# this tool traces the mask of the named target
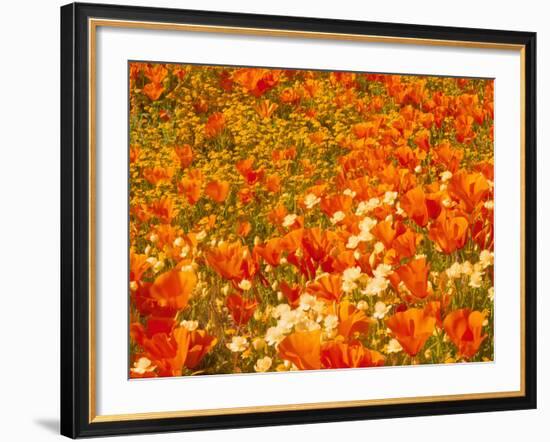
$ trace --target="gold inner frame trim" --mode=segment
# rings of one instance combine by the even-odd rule
[[[89,116],[89,218],[89,359],[89,423],[222,415],[320,409],[420,403],[448,401],[473,400],[520,397],[525,395],[525,145],[525,46],[518,44],[484,43],[469,41],[448,40],[367,35],[253,28],[132,21],[90,18],[88,22],[89,50],[88,56]],[[96,31],[99,26],[106,27],[215,33],[260,36],[285,37],[380,43],[507,50],[518,51],[520,55],[520,121],[520,158],[521,176],[520,191],[521,195],[520,260],[520,390],[514,391],[459,394],[345,401],[224,408],[103,415],[96,415],[96,289],[95,285],[96,263],[95,233],[96,225],[95,213],[96,201],[96,166],[95,162],[96,142]]]

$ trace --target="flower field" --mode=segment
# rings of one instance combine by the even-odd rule
[[[136,378],[492,361],[494,308],[493,269],[493,80],[339,72],[146,63],[129,63],[130,108],[129,112],[130,244],[129,256],[130,340],[129,377]]]

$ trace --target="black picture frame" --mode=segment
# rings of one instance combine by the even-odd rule
[[[277,425],[479,412],[536,408],[536,163],[536,33],[523,32],[323,19],[157,8],[72,3],[61,8],[61,323],[61,434],[73,438],[94,436]],[[109,19],[235,27],[381,36],[408,38],[522,45],[524,49],[525,125],[524,183],[525,187],[524,215],[525,251],[524,255],[525,323],[524,351],[525,363],[524,396],[415,403],[328,408],[317,410],[295,410],[209,416],[90,422],[89,367],[89,264],[90,245],[88,240],[90,191],[88,178],[90,161],[87,147],[89,134],[88,21],[90,17]]]

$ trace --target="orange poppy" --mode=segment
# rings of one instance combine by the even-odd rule
[[[326,138],[326,134],[322,131],[318,131],[314,132],[309,135],[309,139],[313,144],[317,145],[321,145],[324,141]]]
[[[174,173],[174,169],[171,167],[162,167],[156,166],[152,168],[144,168],[142,172],[145,179],[153,185],[157,185],[161,183],[166,183],[170,181]]]
[[[322,86],[320,81],[315,80],[311,79],[308,79],[304,82],[303,87],[304,89],[309,96],[311,98],[315,97],[320,90]]]
[[[372,267],[376,268],[376,266],[380,263],[377,259],[377,255],[374,253],[370,254],[362,254],[356,261],[357,265],[359,265],[363,273],[365,273],[372,277],[373,273]]]
[[[494,165],[492,160],[485,160],[487,161],[482,161],[478,163],[474,166],[474,170],[475,170],[483,174],[487,180],[495,181],[494,180]]]
[[[234,83],[230,73],[225,70],[220,73],[219,80],[219,84],[222,89],[227,92],[231,92],[233,88],[233,83]]]
[[[289,263],[293,265],[308,279],[314,278],[318,265],[309,256],[305,255],[299,255],[298,251],[287,254],[287,259]]]
[[[444,253],[449,254],[459,249],[463,248],[466,243],[468,230],[468,220],[461,216],[454,216],[452,212],[444,210],[430,228],[428,235],[430,239],[436,243]]]
[[[483,208],[473,221],[471,227],[472,239],[478,244],[481,249],[492,249],[494,241],[494,231],[492,210],[490,210]]]
[[[400,198],[400,204],[402,208],[408,215],[412,219],[420,226],[425,227],[429,220],[429,216],[427,208],[425,195],[422,187],[418,186],[408,191],[405,195]]]
[[[201,196],[202,188],[202,181],[195,179],[187,177],[183,177],[178,184],[178,191],[186,196],[189,204],[193,205],[197,203]]]
[[[281,358],[290,361],[300,370],[313,370],[321,368],[320,349],[320,344],[321,330],[315,330],[313,331],[295,332],[285,337],[282,342],[278,345],[278,353]]]
[[[130,337],[136,344],[142,345],[145,338],[150,338],[154,335],[160,333],[170,334],[175,323],[174,318],[168,317],[159,317],[151,316],[147,319],[145,327],[141,322],[134,321],[130,325]]]
[[[445,302],[448,301],[444,296],[441,301],[431,301],[427,302],[424,308],[425,313],[432,316],[436,319],[436,325],[441,328],[443,325],[441,317],[442,311],[442,304],[444,308],[446,306]]]
[[[307,158],[299,160],[299,163],[302,169],[302,172],[305,177],[309,177],[312,176],[315,170],[316,169],[314,164]]]
[[[365,176],[361,177],[354,180],[351,180],[345,183],[345,186],[354,192],[355,192],[356,198],[360,200],[368,201],[371,197],[375,196],[369,178]]]
[[[245,220],[239,220],[237,224],[236,231],[237,235],[244,237],[248,236],[252,229],[251,223]]]
[[[174,147],[174,151],[180,162],[181,168],[184,169],[190,166],[192,162],[194,157],[192,147],[188,144],[183,145]]]
[[[457,171],[463,158],[464,152],[460,149],[452,148],[450,143],[447,139],[438,145],[434,151],[434,164],[443,164],[445,168],[453,173]]]
[[[442,202],[446,195],[446,194],[441,191],[429,192],[430,186],[426,186],[426,190],[429,191],[425,195],[426,201],[426,205],[429,217],[433,220],[437,218],[440,214],[444,207]],[[434,188],[439,186],[435,181],[432,185]]]
[[[151,264],[147,261],[148,257],[143,254],[138,254],[131,250],[130,253],[130,281],[140,282],[143,274],[151,267]]]
[[[224,242],[213,248],[205,252],[205,256],[208,263],[219,275],[229,280],[237,280],[239,281],[245,278],[246,269],[249,267],[247,261],[251,260],[248,247],[242,245],[238,240],[232,243],[228,242]]]
[[[284,160],[291,160],[295,158],[297,153],[296,148],[295,146],[290,147],[290,148],[282,150],[273,150],[272,153],[272,160],[276,162]]]
[[[155,245],[160,249],[162,249],[167,245],[167,249],[171,249],[174,241],[177,237],[183,234],[179,227],[175,227],[170,224],[161,224],[154,227],[152,231],[157,237]]]
[[[149,204],[148,211],[154,216],[164,223],[170,223],[175,215],[176,210],[174,206],[173,201],[170,197],[165,196],[158,200],[154,200]]]
[[[141,150],[140,146],[136,145],[132,145],[130,148],[129,157],[130,163],[134,163],[138,161],[141,155]]]
[[[419,114],[418,118],[418,122],[423,125],[426,129],[430,129],[433,125],[435,121],[434,115],[433,114],[428,112],[429,113],[423,113]]]
[[[189,331],[183,327],[177,327],[172,333],[172,345],[175,351],[173,356],[168,358],[166,362],[173,375],[181,375],[187,355],[189,347],[190,335]]]
[[[189,369],[195,369],[206,355],[217,343],[217,338],[208,334],[205,330],[194,330],[189,333],[189,340],[186,358],[184,364]]]
[[[237,161],[235,165],[236,168],[243,177],[247,175],[252,169],[254,162],[254,158],[252,157],[248,157],[248,158]]]
[[[132,301],[140,315],[153,315],[161,317],[171,316],[176,313],[173,309],[160,307],[159,306],[156,300],[151,297],[150,290],[152,283],[143,281],[138,283],[136,290],[131,290],[130,295]]]
[[[143,87],[142,91],[151,101],[155,101],[158,100],[164,91],[164,86],[160,83],[152,82],[147,84]]]
[[[208,351],[212,349],[217,342],[216,338],[207,334],[204,330],[196,330],[191,332],[183,327],[177,327],[169,334],[163,332],[155,334],[150,338],[144,337],[139,344],[144,348],[146,356],[152,360],[154,366],[156,366],[160,376],[181,376],[184,367],[191,369],[195,368],[201,361]]]
[[[281,179],[278,175],[274,174],[272,175],[268,175],[265,179],[265,186],[268,191],[272,193],[276,193],[280,192],[281,188]]]
[[[349,344],[340,342],[333,341],[323,345],[321,349],[321,360],[323,367],[328,369],[347,368],[368,367],[383,366],[385,359],[383,355],[376,351],[366,348],[359,342],[354,342]]]
[[[468,143],[472,141],[475,137],[475,133],[472,128],[474,122],[474,118],[469,115],[461,114],[454,120],[454,124],[456,132],[456,140],[461,143]]]
[[[352,126],[352,131],[354,135],[358,138],[369,138],[374,137],[377,132],[379,127],[372,122],[361,122],[363,123],[358,123]]]
[[[239,294],[235,293],[228,296],[226,302],[227,307],[232,317],[236,324],[240,326],[248,323],[250,319],[253,315],[259,302],[250,300],[244,298]]]
[[[283,224],[284,219],[288,213],[288,212],[286,208],[283,204],[278,204],[278,205],[268,212],[267,217],[270,222],[274,224],[279,226]]]
[[[205,113],[208,111],[209,107],[208,102],[205,98],[201,97],[199,97],[194,101],[193,106],[194,109],[196,113],[200,114],[201,113]]]
[[[274,266],[278,266],[280,262],[281,255],[283,251],[283,239],[279,238],[272,238],[263,245],[258,245],[254,247],[254,252],[263,258],[269,265]]]
[[[245,205],[250,203],[254,200],[255,196],[255,191],[251,188],[244,188],[240,190],[239,190],[237,194],[239,201]]]
[[[324,261],[321,266],[323,270],[330,273],[334,272],[343,273],[347,269],[356,266],[356,260],[354,255],[354,251],[350,250],[342,250],[338,249]]]
[[[465,358],[472,358],[478,351],[483,341],[486,339],[487,335],[482,332],[483,323],[485,319],[485,315],[478,311],[473,311],[468,308],[463,308],[449,313],[444,319],[443,324],[445,331],[458,350],[459,355]]]
[[[306,288],[307,292],[317,297],[330,302],[334,301],[338,302],[343,293],[342,288],[342,279],[340,274],[328,274],[319,278],[314,282],[309,284]]]
[[[375,227],[371,229],[371,232],[376,238],[382,242],[387,249],[391,248],[395,237],[397,232],[392,226],[392,221],[383,221],[375,225]]]
[[[152,361],[152,364],[160,376],[176,376],[181,375],[182,371],[183,363],[185,359],[188,346],[188,335],[183,336],[178,330],[177,334],[180,339],[176,340],[173,332],[169,335],[165,333],[157,333],[150,338],[144,337],[138,343],[143,348],[145,356]],[[131,370],[131,376],[134,377],[134,372]]]
[[[240,85],[249,93],[257,97],[259,97],[278,84],[281,74],[281,70],[254,68],[242,68],[233,72],[232,79],[234,82]]]
[[[145,67],[144,71],[144,75],[149,81],[157,83],[161,83],[165,79],[168,74],[168,71],[164,64],[149,64]]]
[[[222,132],[225,127],[226,121],[222,112],[216,112],[210,115],[205,125],[204,132],[206,138],[213,138],[217,136]]]
[[[278,104],[274,103],[269,100],[262,100],[260,103],[255,106],[255,109],[258,114],[261,118],[266,119],[270,118],[271,116],[275,111],[278,107]]]
[[[453,175],[448,184],[448,191],[452,197],[457,199],[463,203],[466,211],[470,214],[475,208],[486,196],[489,190],[489,185],[485,177],[480,173],[469,173],[464,170],[461,170]]]
[[[409,355],[414,357],[420,351],[434,331],[436,320],[433,316],[427,314],[424,310],[416,308],[410,308],[408,310],[396,313],[387,320],[386,324],[390,329],[403,348]]]
[[[391,246],[396,252],[400,259],[405,258],[409,258],[415,255],[417,246],[421,240],[422,236],[409,229],[406,230],[406,231],[395,238],[392,242]]]
[[[132,85],[142,72],[144,67],[144,63],[131,63],[129,64],[130,70],[130,79],[132,83]]]
[[[335,71],[330,73],[330,82],[333,84],[339,84],[346,88],[352,88],[356,85],[357,79],[357,74],[349,72],[343,72]]]
[[[414,140],[415,144],[421,149],[427,152],[430,148],[430,133],[431,132],[426,129],[424,129],[420,131],[415,135]]]
[[[285,251],[292,253],[300,249],[303,240],[303,236],[304,230],[300,228],[291,230],[291,231],[284,235],[283,240],[281,244]]]
[[[406,167],[411,170],[415,168],[419,165],[420,161],[419,156],[415,155],[415,153],[408,145],[403,145],[395,149],[393,153],[396,158],[399,162],[401,166]]]
[[[301,97],[298,91],[297,91],[293,88],[285,88],[279,95],[279,99],[281,103],[288,104],[297,104],[301,99]]]
[[[406,264],[401,266],[395,270],[400,279],[410,291],[413,296],[420,299],[424,299],[429,295],[428,286],[428,278],[430,266],[425,257],[421,257],[413,260]]]
[[[168,111],[164,109],[161,109],[159,112],[159,116],[162,121],[166,122],[170,120],[171,118],[171,113]]]
[[[219,203],[224,202],[228,195],[230,187],[229,183],[225,181],[219,181],[215,180],[208,183],[205,188],[205,193],[214,201]]]
[[[338,194],[323,198],[320,204],[321,209],[329,216],[335,215],[333,213],[339,212],[348,213],[352,207],[353,201],[351,197],[347,195]]]
[[[160,307],[168,307],[177,310],[182,310],[187,306],[189,299],[197,283],[197,277],[193,271],[184,271],[172,270],[162,274],[156,278],[150,289],[151,297],[156,300]]]
[[[187,74],[187,70],[185,67],[179,66],[177,66],[173,68],[172,72],[180,81],[184,79]]]
[[[246,181],[248,185],[252,185],[259,181],[263,178],[264,174],[264,169],[259,169],[255,170],[252,168],[254,161],[254,157],[251,157],[238,161],[235,166],[241,175]]]
[[[337,315],[339,320],[338,329],[338,335],[343,337],[346,340],[352,338],[358,334],[366,334],[370,325],[370,321],[363,311],[358,309],[345,299],[337,306]]]
[[[331,250],[333,247],[333,241],[335,240],[335,236],[334,232],[329,231],[316,227],[309,229],[304,229],[303,233],[302,242],[303,249],[317,262],[324,260],[329,255]]]
[[[289,305],[294,308],[298,307],[300,303],[301,287],[297,284],[290,286],[286,281],[282,281],[279,286],[281,291],[286,298]]]

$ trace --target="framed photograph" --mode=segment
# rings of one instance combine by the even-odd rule
[[[69,437],[228,428],[536,408],[536,198],[535,85],[536,37],[535,33],[91,4],[72,4],[61,7],[61,433]]]

